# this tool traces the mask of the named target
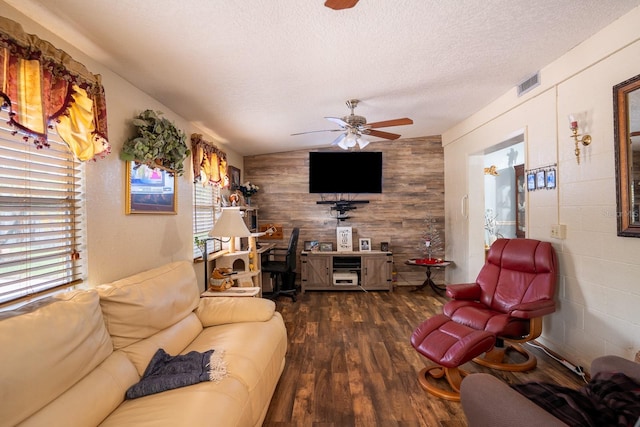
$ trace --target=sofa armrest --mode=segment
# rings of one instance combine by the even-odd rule
[[[509,427],[513,426],[526,427],[558,427],[567,425],[510,387],[505,383],[493,376],[488,374],[479,373],[469,375],[461,382],[461,402],[469,427]]]
[[[640,364],[630,360],[614,355],[609,355],[607,356],[599,357],[593,360],[591,364],[591,371],[590,373],[592,377],[601,372],[620,372],[633,379],[640,381]]]
[[[481,295],[481,290],[480,286],[476,283],[465,283],[467,284],[462,284],[446,285],[446,294],[449,298],[459,300],[479,300]]]
[[[237,297],[216,297],[208,298],[201,298],[198,306],[195,312],[204,327],[212,326],[231,323],[268,321],[273,317],[275,310],[275,303],[270,300],[259,298]]]

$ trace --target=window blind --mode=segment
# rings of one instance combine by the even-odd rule
[[[195,243],[196,238],[203,240],[209,238],[208,233],[213,227],[215,216],[220,210],[220,187],[216,185],[204,185],[200,183],[194,183],[194,228],[193,232],[194,236],[194,259],[203,255]],[[221,243],[216,240],[208,241],[207,248],[209,253],[217,251],[221,249]]]
[[[84,246],[84,192],[84,164],[76,160],[66,145],[54,131],[50,129],[49,148],[39,149],[30,141],[7,125],[8,117],[6,110],[0,113],[0,202],[0,303],[43,292],[54,288],[79,282],[84,274],[81,253]]]

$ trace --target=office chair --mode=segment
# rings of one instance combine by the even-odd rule
[[[287,248],[272,248],[269,253],[269,258],[273,258],[262,263],[262,271],[270,274],[274,285],[273,293],[268,296],[273,300],[282,295],[289,297],[295,302],[296,300],[296,289],[295,285],[297,244],[299,235],[299,228],[293,228]]]

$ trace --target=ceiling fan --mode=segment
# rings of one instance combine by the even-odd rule
[[[340,129],[333,129],[303,132],[291,134],[292,136],[311,133],[322,132],[343,132],[330,145],[336,145],[345,150],[352,148],[357,144],[361,150],[371,142],[363,137],[367,135],[392,140],[397,139],[402,135],[376,130],[378,128],[413,124],[413,120],[409,118],[402,118],[371,123],[368,124],[365,117],[354,114],[354,110],[357,106],[360,100],[354,99],[346,101],[347,107],[351,110],[351,114],[341,118],[335,117],[324,117],[328,120],[338,125]]]
[[[358,0],[326,0],[324,4],[327,7],[335,10],[339,10],[351,8],[357,4]]]

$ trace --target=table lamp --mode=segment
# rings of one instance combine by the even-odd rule
[[[229,253],[235,253],[235,239],[238,237],[250,237],[252,234],[247,227],[243,219],[239,207],[228,207],[222,209],[222,213],[215,223],[208,235],[211,237],[215,237],[219,238],[226,237],[230,238],[229,247]]]

